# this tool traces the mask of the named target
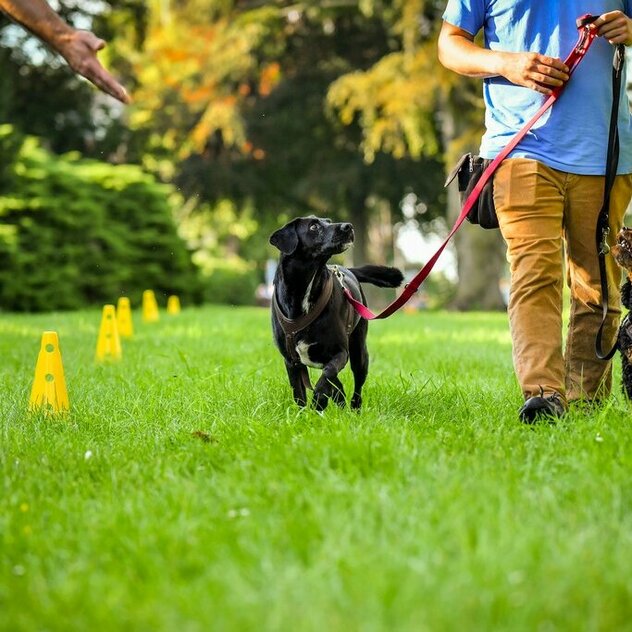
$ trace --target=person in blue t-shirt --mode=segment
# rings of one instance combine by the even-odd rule
[[[563,415],[570,401],[597,401],[607,395],[611,387],[611,363],[597,358],[593,347],[602,316],[600,282],[595,228],[603,199],[606,156],[612,94],[613,44],[632,45],[632,0],[569,0],[562,2],[540,2],[533,0],[448,0],[438,44],[440,62],[460,74],[483,78],[486,128],[479,154],[493,159],[533,115],[555,88],[568,83],[558,101],[552,106],[502,164],[494,175],[494,200],[511,270],[509,311],[515,371],[525,399],[519,415],[524,422]],[[632,195],[632,123],[627,97],[623,90],[619,111],[620,158],[610,203],[610,235],[617,235]],[[570,80],[564,61],[577,42],[576,18],[587,13],[600,16],[595,23],[599,36]],[[604,346],[614,343],[620,318],[619,271],[611,257],[607,257],[609,300]],[[562,344],[562,290],[566,257],[566,278],[571,291],[570,319],[565,351]],[[482,29],[485,41],[480,46],[474,38]]]

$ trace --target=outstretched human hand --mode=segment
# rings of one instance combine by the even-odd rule
[[[48,4],[45,0],[0,0],[0,10],[30,31],[62,55],[74,71],[83,76],[103,91],[124,103],[129,103],[130,99],[125,90],[101,65],[96,54],[106,43],[91,32],[77,30],[65,22]]]
[[[73,31],[60,37],[56,43],[57,50],[66,60],[73,70],[87,79],[100,89],[124,103],[130,103],[130,97],[125,90],[101,64],[97,57],[97,52],[103,49],[106,45],[105,41],[88,31]]]

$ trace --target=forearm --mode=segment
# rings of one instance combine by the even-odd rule
[[[474,44],[474,36],[459,27],[444,22],[438,39],[438,52],[441,63],[448,68],[460,74],[473,77],[483,77],[502,76],[512,83],[535,90],[543,94],[547,95],[568,80],[568,69],[561,60],[532,52],[511,52],[493,51]]]
[[[0,11],[4,11],[13,19],[26,28],[60,54],[74,71],[86,78],[103,91],[124,103],[129,103],[130,99],[125,90],[108,71],[103,68],[97,57],[97,53],[107,44],[91,32],[78,30],[65,23],[51,8],[45,0],[0,0]]]
[[[62,20],[51,8],[45,0],[0,0],[0,10],[4,11],[7,15],[58,51],[63,47],[63,43],[73,34],[74,29]]]
[[[483,48],[464,36],[458,35],[446,35],[442,34],[439,39],[438,46],[439,61],[447,68],[462,75],[481,78],[499,75],[503,74],[504,53]]]

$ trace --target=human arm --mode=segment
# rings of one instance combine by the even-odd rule
[[[103,91],[124,103],[129,103],[130,99],[125,90],[103,67],[95,54],[107,44],[91,32],[76,30],[59,17],[51,8],[45,0],[0,0],[0,9],[39,38],[64,57],[73,70],[87,79]]]
[[[559,59],[531,52],[509,52],[493,51],[482,47],[475,43],[472,34],[444,20],[438,42],[439,61],[446,67],[460,74],[473,77],[481,77],[502,76],[512,83],[526,87],[547,95],[568,80],[568,67]]]

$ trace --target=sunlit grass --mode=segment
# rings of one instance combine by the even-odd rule
[[[632,627],[632,499],[630,409],[618,392],[604,409],[575,412],[556,426],[523,427],[516,419],[521,396],[512,376],[510,343],[505,315],[428,313],[398,316],[369,326],[371,365],[361,414],[330,406],[323,415],[293,406],[280,355],[273,347],[266,310],[210,307],[190,310],[151,326],[135,321],[137,336],[124,344],[122,363],[98,366],[94,361],[99,312],[0,317],[0,474],[0,628],[7,630],[396,630],[511,629],[620,630]],[[59,332],[72,410],[64,419],[27,414],[26,409],[41,333],[48,328]],[[353,382],[347,368],[342,380],[349,391]]]

